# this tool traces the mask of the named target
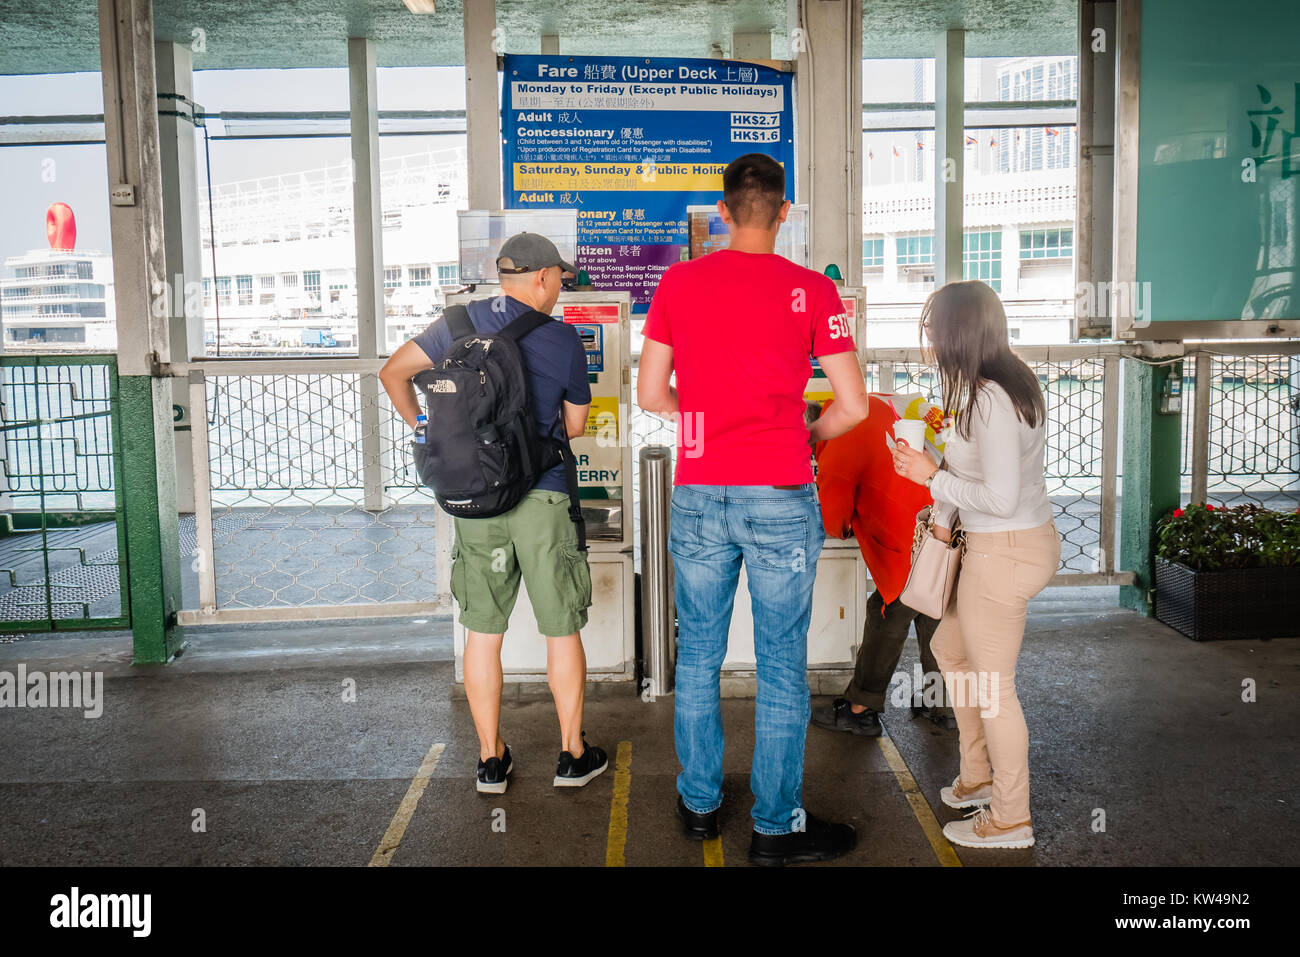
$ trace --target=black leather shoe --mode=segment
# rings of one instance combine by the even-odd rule
[[[856,847],[856,830],[850,825],[823,821],[807,814],[804,831],[778,835],[768,835],[753,831],[749,859],[752,864],[767,866],[783,866],[790,863],[827,860],[840,857]]]
[[[880,737],[883,730],[878,713],[869,709],[856,715],[852,710],[850,701],[842,697],[834,699],[831,705],[818,708],[814,710],[811,717],[812,723],[820,727],[870,737]]]
[[[718,819],[719,813],[717,809],[706,814],[698,814],[688,809],[680,795],[677,796],[676,811],[678,816],[683,822],[684,832],[687,837],[698,840],[717,838],[719,834]]]

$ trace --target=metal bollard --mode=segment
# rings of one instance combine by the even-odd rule
[[[642,627],[645,676],[650,680],[649,691],[655,696],[671,692],[674,685],[676,648],[675,629],[675,607],[671,558],[668,552],[669,513],[672,486],[671,449],[665,446],[646,446],[639,451],[640,483],[640,508]]]

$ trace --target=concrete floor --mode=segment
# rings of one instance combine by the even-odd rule
[[[504,727],[517,761],[505,796],[478,795],[472,785],[478,747],[466,703],[452,694],[450,619],[188,630],[189,648],[167,668],[131,667],[129,635],[31,638],[0,648],[0,671],[85,669],[105,673],[105,712],[95,720],[71,710],[0,708],[0,864],[368,864],[433,745],[445,746],[391,858],[391,865],[605,864],[615,780],[613,769],[584,789],[559,791],[550,786],[558,744],[554,711],[545,697],[507,704]],[[1030,728],[1035,848],[1023,851],[957,851],[964,865],[1222,865],[1295,863],[1300,846],[1297,808],[1300,683],[1300,641],[1193,643],[1156,622],[1113,607],[1113,589],[1051,589],[1033,603],[1018,683]],[[939,865],[939,859],[878,742],[812,729],[808,733],[804,802],[812,813],[854,823],[860,847],[840,863],[852,865]],[[672,812],[675,773],[670,696],[651,703],[608,691],[590,698],[586,723],[589,739],[615,754],[622,740],[631,747],[625,859],[628,865],[704,865],[703,847],[680,836]],[[937,793],[957,772],[956,735],[891,708],[884,723],[934,817],[940,824],[961,815],[942,806]],[[728,740],[722,854],[725,865],[744,865],[749,836],[748,766],[752,743],[752,700],[724,701]],[[1242,681],[1255,680],[1257,702],[1242,702]],[[343,702],[344,682],[355,681],[356,703]],[[910,669],[917,650],[911,639],[900,667]],[[1093,830],[1098,810],[1105,811],[1105,831]],[[207,831],[191,826],[201,808]]]

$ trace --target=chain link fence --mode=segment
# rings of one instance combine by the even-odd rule
[[[1300,504],[1300,442],[1296,436],[1300,418],[1300,355],[1209,355],[1208,449],[1206,454],[1205,497],[1210,504],[1228,506],[1250,503],[1281,511],[1295,511]],[[1182,458],[1184,503],[1191,501],[1196,477],[1194,450],[1196,426],[1197,391],[1200,387],[1188,361],[1185,365]]]
[[[1095,347],[1075,347],[1078,358],[1028,360],[1045,388],[1048,414],[1046,461],[1047,488],[1055,509],[1055,520],[1062,539],[1061,574],[1104,574],[1114,569],[1102,544],[1103,484],[1103,425],[1106,372],[1104,358],[1095,355]],[[864,371],[868,391],[919,394],[932,401],[938,401],[938,380],[931,368],[921,362],[919,350],[867,350]],[[635,455],[643,445],[675,445],[674,424],[634,408],[630,433]],[[1115,545],[1112,541],[1109,553],[1113,557]]]
[[[1055,521],[1062,540],[1059,574],[1090,574],[1111,572],[1102,544],[1103,482],[1103,424],[1106,375],[1103,358],[1081,355],[1077,358],[1037,359],[1026,349],[1026,359],[1044,387],[1047,406],[1047,429],[1045,459],[1046,488],[1055,510]],[[868,360],[868,388],[877,391],[920,394],[932,401],[939,401],[938,379],[932,368],[920,362],[919,350],[905,350],[906,359]]]
[[[445,581],[451,522],[417,480],[410,457],[408,428],[393,411],[374,374],[383,360],[311,360],[279,360],[273,368],[263,360],[207,361],[198,375],[207,414],[196,434],[204,436],[206,489],[196,490],[209,504],[210,544],[205,546],[202,501],[192,559],[203,579],[205,555],[211,556],[210,589],[204,607],[255,614],[331,607],[414,608],[449,602]],[[1061,576],[1095,584],[1115,571],[1120,389],[1119,364],[1123,348],[1084,344],[1019,349],[1044,385],[1048,409],[1046,478],[1062,540]],[[1296,357],[1266,356],[1215,357],[1209,425],[1211,501],[1228,504],[1245,499],[1288,511],[1296,507],[1300,457],[1295,432]],[[869,391],[914,392],[937,399],[937,379],[917,350],[867,350],[863,363]],[[635,503],[641,491],[637,453],[648,445],[676,446],[676,426],[635,406],[635,365],[628,433],[633,452]],[[1189,385],[1183,422],[1188,433],[1193,429],[1194,385]],[[632,521],[639,526],[639,508],[632,507]]]
[[[210,374],[202,377],[206,408],[207,488],[211,519],[211,582],[215,606],[224,610],[445,602],[439,588],[439,534],[449,521],[417,479],[409,451],[410,430],[392,408],[375,374],[355,359],[349,369],[327,372]],[[194,552],[195,570],[204,574],[202,528]]]

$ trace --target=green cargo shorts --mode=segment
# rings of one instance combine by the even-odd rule
[[[451,591],[460,607],[459,622],[471,631],[489,634],[503,634],[516,601],[522,574],[541,635],[565,637],[586,625],[593,592],[586,554],[578,549],[576,530],[568,513],[569,499],[566,493],[534,489],[511,511],[488,518],[454,518],[455,536],[452,552]]]

